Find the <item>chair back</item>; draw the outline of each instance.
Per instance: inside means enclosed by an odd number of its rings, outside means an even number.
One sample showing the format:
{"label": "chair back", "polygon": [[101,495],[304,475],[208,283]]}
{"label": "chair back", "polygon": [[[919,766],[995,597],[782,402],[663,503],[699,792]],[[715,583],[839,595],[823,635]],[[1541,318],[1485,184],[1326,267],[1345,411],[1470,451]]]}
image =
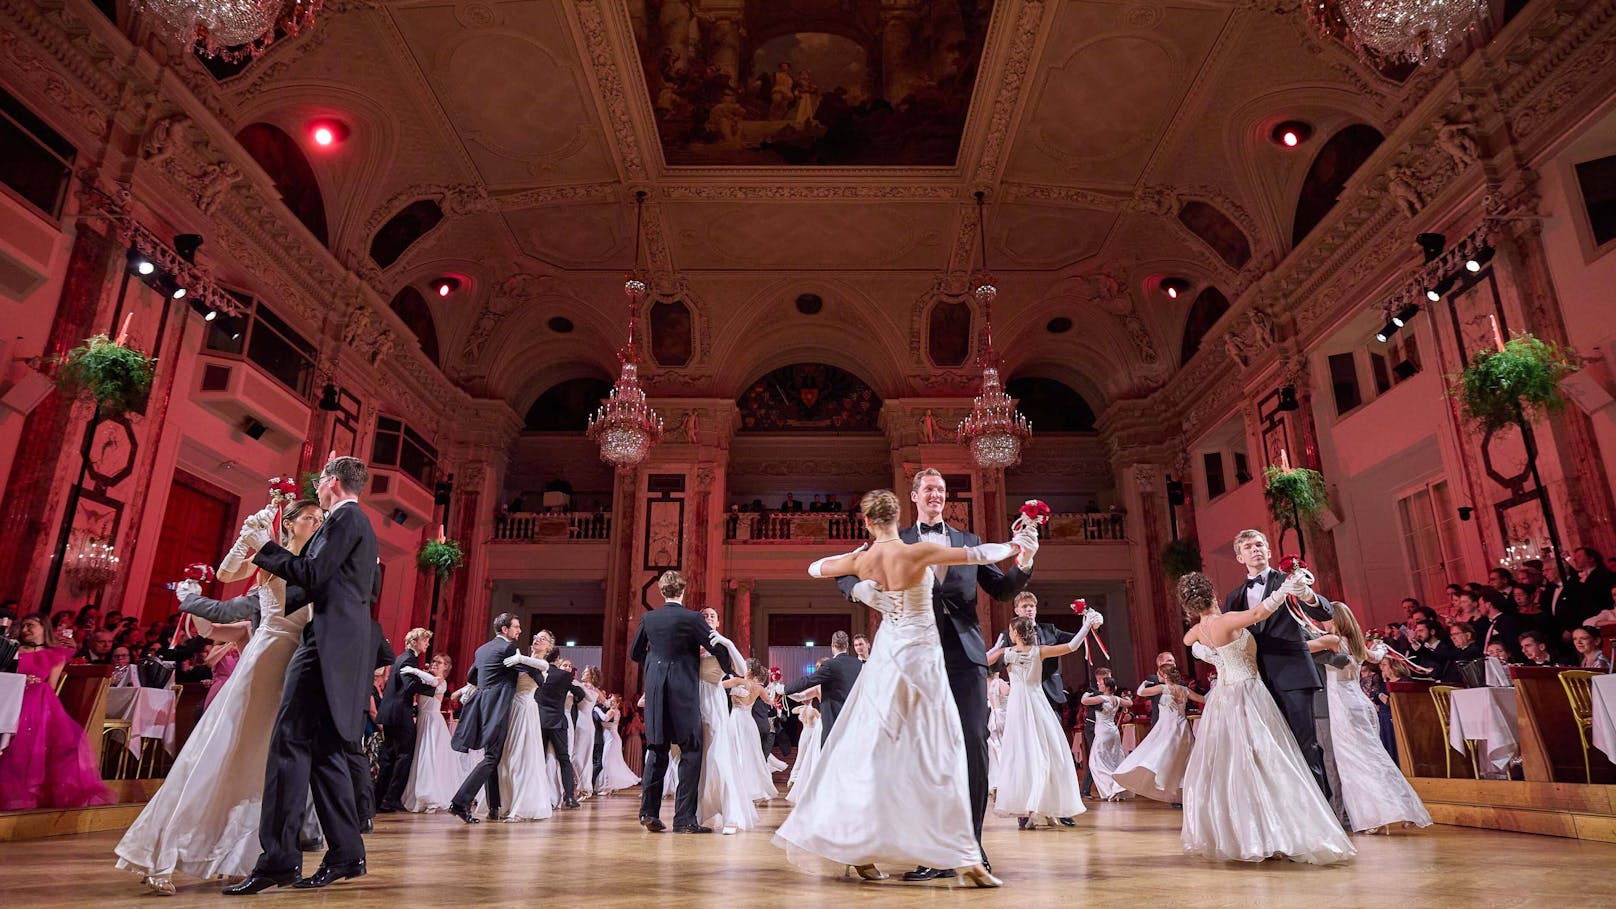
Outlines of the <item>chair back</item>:
{"label": "chair back", "polygon": [[58,695],[64,709],[72,719],[87,731],[101,730],[105,716],[107,693],[110,687],[111,666],[104,664],[70,664],[65,666],[59,684]]}
{"label": "chair back", "polygon": [[1454,686],[1442,685],[1436,685],[1429,689],[1442,731],[1442,737],[1445,744],[1447,740],[1452,693],[1456,690]]}
{"label": "chair back", "polygon": [[1587,726],[1591,725],[1592,715],[1592,703],[1591,684],[1595,673],[1585,670],[1572,669],[1560,672],[1559,679],[1567,697],[1571,711],[1579,725]]}

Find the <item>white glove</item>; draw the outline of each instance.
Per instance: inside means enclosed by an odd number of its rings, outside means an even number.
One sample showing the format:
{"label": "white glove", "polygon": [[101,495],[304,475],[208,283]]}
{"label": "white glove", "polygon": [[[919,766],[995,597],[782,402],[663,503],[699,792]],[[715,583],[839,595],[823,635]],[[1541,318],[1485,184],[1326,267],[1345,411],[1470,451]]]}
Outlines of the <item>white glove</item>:
{"label": "white glove", "polygon": [[503,664],[507,667],[512,667],[518,664],[541,671],[547,671],[549,667],[549,662],[520,653],[516,653],[504,659]]}
{"label": "white glove", "polygon": [[1036,525],[1028,524],[1016,533],[1011,542],[1021,547],[1021,551],[1017,558],[1017,566],[1024,571],[1030,571],[1033,566],[1033,560],[1039,548],[1039,543]]}
{"label": "white glove", "polygon": [[871,607],[876,607],[881,589],[878,581],[874,579],[866,579],[858,582],[854,585],[850,593],[850,598],[855,601]]}
{"label": "white glove", "polygon": [[453,694],[453,699],[463,704],[476,692],[476,685],[467,684]]}
{"label": "white glove", "polygon": [[975,546],[965,547],[967,558],[966,564],[973,565],[996,564],[1005,560],[1016,554],[1011,544],[1007,543],[986,543]]}
{"label": "white glove", "polygon": [[188,598],[192,596],[197,596],[201,594],[201,586],[199,582],[190,579],[186,579],[179,582],[175,588],[175,594],[178,600],[182,603]]}
{"label": "white glove", "polygon": [[849,552],[832,556],[828,556],[814,561],[810,566],[808,570],[809,575],[817,578],[825,576],[822,573],[822,566],[829,561],[856,554],[868,548],[868,544],[862,544],[857,548]]}
{"label": "white glove", "polygon": [[436,685],[437,681],[436,677],[427,672],[416,667],[411,667],[407,666],[401,668],[400,672],[414,676],[424,683]]}
{"label": "white glove", "polygon": [[1294,596],[1300,599],[1304,599],[1309,589],[1308,584],[1300,577],[1294,575],[1289,577],[1281,586],[1277,592],[1289,596]]}
{"label": "white glove", "polygon": [[1094,609],[1087,609],[1084,613],[1083,621],[1085,628],[1092,629],[1097,629],[1103,626],[1105,621],[1104,616]]}

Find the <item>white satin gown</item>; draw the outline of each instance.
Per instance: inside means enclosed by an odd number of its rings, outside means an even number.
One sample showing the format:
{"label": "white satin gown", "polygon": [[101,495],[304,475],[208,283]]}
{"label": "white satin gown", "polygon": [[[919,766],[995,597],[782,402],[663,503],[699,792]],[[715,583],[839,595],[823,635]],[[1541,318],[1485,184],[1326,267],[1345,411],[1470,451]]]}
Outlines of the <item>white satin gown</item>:
{"label": "white satin gown", "polygon": [[988,735],[989,768],[988,775],[988,787],[990,792],[996,791],[1000,762],[1000,755],[1005,728],[1009,694],[1009,684],[997,675],[991,675],[988,684],[988,702],[989,712]]}
{"label": "white satin gown", "polygon": [[1042,816],[1047,820],[1084,814],[1079,781],[1071,753],[1057,716],[1042,690],[1042,653],[1036,644],[1024,652],[1006,648],[1002,656],[1011,676],[1005,714],[1003,736],[999,751],[994,808],[999,815]]}
{"label": "white satin gown", "polygon": [[270,575],[258,588],[260,623],[247,642],[238,664],[198,723],[160,787],[115,847],[116,867],[146,876],[163,877],[177,872],[205,879],[247,876],[252,871],[260,852],[258,832],[268,750],[282,695],[286,669],[312,614],[310,606],[284,613],[285,581]]}
{"label": "white satin gown", "polygon": [[417,719],[417,742],[410,772],[401,802],[407,811],[418,813],[448,810],[449,803],[467,774],[461,755],[450,748],[450,732],[440,708],[447,684],[439,680],[433,695],[416,695]]}
{"label": "white satin gown", "polygon": [[1119,800],[1131,797],[1131,793],[1114,779],[1114,773],[1126,757],[1116,717],[1123,703],[1120,697],[1107,695],[1096,713],[1095,736],[1088,755],[1089,769],[1093,783],[1094,791],[1107,800]]}
{"label": "white satin gown", "polygon": [[821,752],[821,738],[820,715],[818,709],[808,703],[793,709],[801,723],[801,733],[798,740],[797,752],[788,781],[790,786],[786,799],[795,804],[806,791],[804,787]]}
{"label": "white satin gown", "polygon": [[714,750],[719,752],[719,763],[725,772],[721,812],[723,827],[741,830],[753,829],[758,825],[759,817],[754,801],[774,799],[778,794],[762,750],[762,739],[750,708],[758,698],[745,687],[730,689],[731,710],[722,720]]}
{"label": "white satin gown", "polygon": [[539,708],[534,696],[539,685],[532,676],[525,672],[518,674],[509,715],[506,741],[497,770],[503,819],[508,821],[541,820],[551,817],[556,801],[555,791],[545,761],[545,752]]}
{"label": "white satin gown", "polygon": [[806,782],[806,791],[772,839],[800,866],[884,864],[899,867],[961,868],[982,860],[973,830],[963,733],[944,667],[932,603],[932,579],[929,571],[918,586],[879,593],[877,609],[886,614],[869,656]]}
{"label": "white satin gown", "polygon": [[1147,735],[1121,763],[1112,775],[1114,781],[1133,793],[1159,801],[1172,803],[1181,802],[1183,779],[1194,745],[1193,735],[1185,715],[1185,698],[1170,689],[1161,695],[1156,723]]}
{"label": "white satin gown", "polygon": [[580,685],[586,692],[586,699],[577,706],[577,721],[572,725],[569,756],[574,769],[575,793],[578,798],[586,798],[593,793],[593,753],[596,725],[594,712],[599,696],[597,690],[585,685]]}
{"label": "white satin gown", "polygon": [[[1359,681],[1360,663],[1352,659],[1347,666],[1327,667],[1325,672],[1333,755],[1337,766],[1341,799],[1353,830],[1363,831],[1394,823],[1408,823],[1423,827],[1433,824],[1431,816],[1380,740],[1378,711],[1361,688]],[[1368,654],[1373,659],[1384,657],[1383,652]]]}
{"label": "white satin gown", "polygon": [[[716,658],[703,650],[698,671],[700,706],[703,728],[703,752],[701,758],[701,775],[698,785],[698,821],[705,826],[720,827],[733,824],[724,814],[726,804],[731,800],[728,789],[738,772],[726,755],[728,750],[720,747],[722,733],[729,717],[728,694],[721,684],[725,673]],[[677,761],[671,760],[665,779],[664,798],[672,798],[678,790]],[[731,666],[745,666],[745,660],[738,652],[731,650]]]}
{"label": "white satin gown", "polygon": [[604,729],[603,766],[599,787],[600,793],[608,793],[637,786],[641,781],[639,776],[633,772],[625,760],[623,743],[619,733],[619,719],[608,719],[602,723]]}
{"label": "white satin gown", "polygon": [[1216,860],[1257,862],[1276,855],[1300,862],[1324,865],[1353,858],[1355,849],[1317,785],[1275,701],[1262,682],[1255,660],[1256,643],[1249,631],[1241,628],[1231,642],[1216,648],[1197,648],[1197,655],[1212,662],[1218,671],[1218,682],[1209,693],[1197,730],[1197,740],[1184,776],[1182,840],[1185,851]]}

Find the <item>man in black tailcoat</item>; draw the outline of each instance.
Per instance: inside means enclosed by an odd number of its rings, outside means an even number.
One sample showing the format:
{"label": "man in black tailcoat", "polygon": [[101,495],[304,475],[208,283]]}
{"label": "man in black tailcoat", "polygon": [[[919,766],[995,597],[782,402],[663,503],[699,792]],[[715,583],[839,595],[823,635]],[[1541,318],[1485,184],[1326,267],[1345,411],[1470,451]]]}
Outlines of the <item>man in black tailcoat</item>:
{"label": "man in black tailcoat", "polygon": [[378,813],[389,813],[406,810],[400,802],[412,768],[416,740],[416,695],[433,695],[436,681],[420,667],[420,658],[426,650],[432,633],[424,628],[414,628],[406,636],[404,650],[391,663],[391,671],[376,715],[383,732],[375,789]]}
{"label": "man in black tailcoat", "polygon": [[785,694],[789,696],[816,686],[820,687],[821,742],[828,740],[832,728],[861,671],[863,663],[849,653],[850,640],[847,631],[837,630],[832,635],[830,643],[832,656],[816,668],[814,672],[785,686]]}
{"label": "man in black tailcoat", "polygon": [[680,747],[674,826],[674,833],[711,833],[711,829],[700,824],[697,817],[697,792],[700,781],[703,740],[699,687],[700,650],[712,653],[725,673],[735,673],[726,640],[697,614],[682,605],[687,583],[678,571],[667,571],[659,578],[658,587],[666,602],[643,616],[631,647],[631,658],[643,665],[645,755],[640,823],[654,834],[666,829],[659,816],[671,745]]}
{"label": "man in black tailcoat", "polygon": [[535,646],[550,664],[543,676],[534,695],[539,707],[543,740],[557,762],[561,776],[563,807],[573,809],[580,807],[576,797],[576,780],[570,752],[571,726],[568,721],[566,698],[569,693],[574,697],[574,710],[585,701],[587,694],[576,682],[573,670],[556,665],[558,653],[554,636],[549,630],[541,630],[534,637]]}
{"label": "man in black tailcoat", "polygon": [[480,822],[471,812],[471,805],[479,790],[485,789],[489,819],[498,819],[502,802],[496,771],[503,753],[518,674],[526,672],[537,680],[537,667],[546,664],[520,653],[515,640],[521,636],[521,620],[509,613],[501,613],[493,621],[494,638],[477,648],[468,678],[469,697],[462,694],[463,704],[459,722],[451,740],[452,749],[463,754],[480,749],[484,756],[470,771],[450,803],[450,813],[468,825]]}

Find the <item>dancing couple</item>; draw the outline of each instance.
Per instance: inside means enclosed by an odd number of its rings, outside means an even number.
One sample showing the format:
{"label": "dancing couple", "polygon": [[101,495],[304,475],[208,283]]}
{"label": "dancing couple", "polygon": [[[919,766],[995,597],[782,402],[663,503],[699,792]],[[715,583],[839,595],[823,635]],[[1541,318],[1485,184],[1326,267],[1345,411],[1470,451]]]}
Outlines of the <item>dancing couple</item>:
{"label": "dancing couple", "polygon": [[[859,507],[873,541],[859,551],[817,561],[809,569],[814,577],[834,577],[854,599],[882,612],[884,619],[869,656],[804,786],[806,792],[774,837],[794,863],[830,862],[851,868],[864,880],[885,879],[877,863],[919,865],[905,880],[927,880],[959,874],[978,887],[998,887],[979,841],[986,806],[988,761],[987,660],[974,605],[978,584],[997,598],[1009,598],[1026,585],[1037,544],[1035,527],[1023,528],[1011,543],[983,544],[973,535],[946,525],[941,518],[947,490],[939,472],[927,468],[916,475],[910,494],[921,520],[916,525],[899,529],[899,498],[887,489],[864,495]],[[994,566],[1015,557],[1019,563],[1006,574]]]}

